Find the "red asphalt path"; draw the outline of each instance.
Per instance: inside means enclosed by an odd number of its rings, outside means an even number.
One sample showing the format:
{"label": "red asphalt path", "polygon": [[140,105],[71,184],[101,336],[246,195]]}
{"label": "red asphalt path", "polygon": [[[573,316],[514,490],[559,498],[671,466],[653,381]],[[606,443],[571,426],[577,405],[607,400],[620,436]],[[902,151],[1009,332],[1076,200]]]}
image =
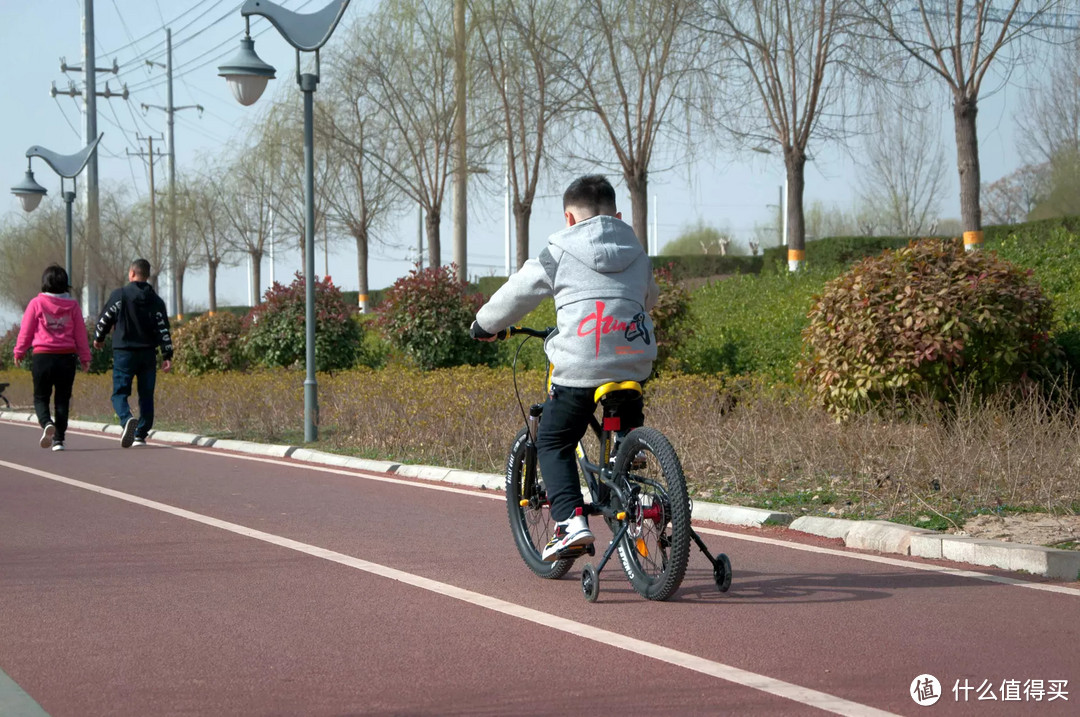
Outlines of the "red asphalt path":
{"label": "red asphalt path", "polygon": [[[122,451],[116,438],[69,432],[67,452],[41,451],[35,426],[0,423],[0,669],[49,715],[558,715],[871,714],[1077,714],[1080,688],[1080,589],[999,583],[897,559],[877,563],[860,554],[760,539],[761,533],[701,533],[710,546],[731,556],[736,577],[728,594],[716,592],[708,563],[695,549],[683,587],[669,603],[651,603],[635,595],[614,559],[602,575],[599,603],[584,602],[576,570],[561,581],[539,581],[522,564],[509,537],[504,503],[486,492],[442,489],[374,474],[162,445]],[[1002,700],[1004,681],[1064,680],[1068,700]],[[941,680],[943,695],[936,705],[920,708],[909,695],[911,681],[925,672]],[[951,688],[993,686],[996,701],[980,700],[978,688],[957,700]]]}

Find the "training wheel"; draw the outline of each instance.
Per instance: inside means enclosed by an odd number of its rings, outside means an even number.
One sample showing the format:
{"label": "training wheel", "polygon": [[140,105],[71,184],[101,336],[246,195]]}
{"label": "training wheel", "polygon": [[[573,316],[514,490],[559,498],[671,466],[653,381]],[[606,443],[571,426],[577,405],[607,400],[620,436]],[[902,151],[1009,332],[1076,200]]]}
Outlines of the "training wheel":
{"label": "training wheel", "polygon": [[723,592],[727,592],[730,587],[732,578],[732,570],[730,561],[727,555],[722,553],[718,555],[714,565],[714,579],[719,591]]}
{"label": "training wheel", "polygon": [[584,596],[588,602],[596,602],[598,597],[599,589],[599,585],[598,574],[594,566],[590,562],[584,566],[581,578],[581,584]]}

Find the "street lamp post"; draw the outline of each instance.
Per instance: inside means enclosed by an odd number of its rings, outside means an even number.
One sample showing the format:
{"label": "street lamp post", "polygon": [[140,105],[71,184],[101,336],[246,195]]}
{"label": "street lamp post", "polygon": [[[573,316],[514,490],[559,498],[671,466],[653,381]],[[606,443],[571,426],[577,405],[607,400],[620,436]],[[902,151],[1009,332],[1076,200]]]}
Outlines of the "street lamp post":
{"label": "street lamp post", "polygon": [[[254,52],[254,43],[250,36],[250,15],[259,15],[267,18],[296,52],[296,77],[303,95],[305,224],[305,276],[306,378],[304,384],[304,425],[305,442],[317,441],[317,385],[315,376],[314,197],[313,118],[313,96],[319,81],[319,50],[326,43],[338,24],[350,0],[335,0],[321,10],[310,14],[300,14],[285,9],[267,0],[246,0],[240,10],[246,21],[246,30],[239,52],[230,61],[219,67],[219,75],[226,78],[235,98],[243,105],[250,105],[259,99],[269,80],[275,78],[276,69],[262,61]],[[315,52],[315,73],[301,73],[300,52]]]}
{"label": "street lamp post", "polygon": [[[20,183],[11,188],[12,193],[17,196],[24,211],[31,212],[39,205],[42,198],[47,194],[47,190],[35,181],[32,169],[32,157],[41,157],[61,178],[61,194],[66,206],[66,226],[65,267],[69,280],[69,284],[74,284],[72,267],[73,257],[72,204],[75,198],[75,178],[80,174],[95,151],[103,135],[103,132],[90,144],[75,154],[69,155],[60,155],[45,148],[36,145],[27,149],[28,167],[23,179]],[[72,179],[72,186],[70,190],[64,191],[64,178]]]}

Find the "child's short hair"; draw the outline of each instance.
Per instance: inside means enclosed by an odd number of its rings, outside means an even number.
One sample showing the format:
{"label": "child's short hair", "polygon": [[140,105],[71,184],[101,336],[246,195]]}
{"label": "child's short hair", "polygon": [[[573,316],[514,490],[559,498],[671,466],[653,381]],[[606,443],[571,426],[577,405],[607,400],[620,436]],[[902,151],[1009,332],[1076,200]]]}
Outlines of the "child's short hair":
{"label": "child's short hair", "polygon": [[45,293],[60,294],[68,292],[69,288],[69,278],[65,269],[57,264],[51,264],[44,271],[42,277],[42,286],[41,291]]}
{"label": "child's short hair", "polygon": [[613,215],[617,212],[615,190],[609,181],[602,175],[585,175],[573,181],[565,191],[563,197],[563,205],[564,211],[570,207],[575,207],[591,212],[590,216],[602,215]]}

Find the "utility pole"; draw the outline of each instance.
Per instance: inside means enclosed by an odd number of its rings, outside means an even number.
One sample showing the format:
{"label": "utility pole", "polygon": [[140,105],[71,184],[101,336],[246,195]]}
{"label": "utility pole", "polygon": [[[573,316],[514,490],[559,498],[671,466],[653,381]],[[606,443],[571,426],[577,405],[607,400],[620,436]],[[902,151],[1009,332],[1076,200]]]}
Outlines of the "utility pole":
{"label": "utility pole", "polygon": [[[144,153],[127,151],[128,156],[148,157],[149,170],[149,183],[151,218],[151,244],[155,256],[159,256],[158,247],[156,212],[156,198],[154,161],[162,156],[160,149],[155,153],[153,148],[154,136],[144,137],[137,135],[138,141],[148,141],[148,151]],[[160,292],[160,287],[153,288]],[[159,142],[162,138],[157,138]]]}
{"label": "utility pole", "polygon": [[[70,66],[61,57],[61,72],[80,72],[84,74],[84,89],[79,92],[71,81],[67,91],[59,91],[52,83],[51,96],[55,98],[59,93],[72,97],[83,95],[84,127],[83,145],[88,145],[98,137],[96,99],[99,95],[107,99],[116,96],[127,100],[128,92],[125,84],[122,93],[110,93],[107,83],[105,94],[96,91],[96,75],[97,71],[118,73],[119,69],[115,59],[112,68],[96,68],[93,0],[83,0],[83,23],[82,67]],[[83,310],[87,316],[96,316],[102,300],[99,283],[94,277],[92,263],[100,248],[100,223],[98,169],[98,152],[93,152],[90,157],[85,170],[85,180],[82,186],[85,233],[84,242],[84,285]]]}
{"label": "utility pole", "polygon": [[466,196],[467,174],[466,139],[466,45],[465,0],[454,0],[455,111],[454,126],[453,238],[454,244],[454,259],[457,269],[457,278],[463,282],[467,280],[467,207]]}
{"label": "utility pole", "polygon": [[169,235],[169,272],[170,294],[169,313],[177,319],[182,319],[182,307],[178,302],[178,277],[176,269],[176,242],[175,181],[175,166],[174,115],[176,111],[187,109],[197,109],[201,115],[204,109],[201,105],[174,106],[173,97],[173,68],[171,28],[166,28],[166,65],[146,60],[147,65],[165,67],[167,75],[167,94],[165,106],[140,104],[144,112],[151,108],[165,111],[167,118],[167,131],[166,135],[169,179],[168,193]]}

